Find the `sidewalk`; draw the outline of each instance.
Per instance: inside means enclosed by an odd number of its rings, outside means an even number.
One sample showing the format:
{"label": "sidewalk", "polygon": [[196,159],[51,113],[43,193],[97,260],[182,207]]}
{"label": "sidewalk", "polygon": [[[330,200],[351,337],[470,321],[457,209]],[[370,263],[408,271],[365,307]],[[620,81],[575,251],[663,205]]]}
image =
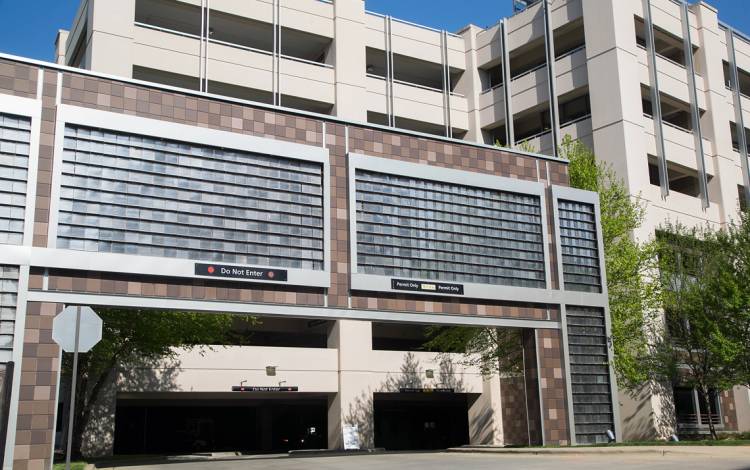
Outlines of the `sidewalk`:
{"label": "sidewalk", "polygon": [[520,448],[493,446],[465,446],[447,449],[448,452],[465,453],[525,454],[530,455],[604,455],[627,454],[690,455],[746,455],[750,463],[750,446],[741,445],[733,446],[666,445],[664,446],[624,446],[598,447]]}

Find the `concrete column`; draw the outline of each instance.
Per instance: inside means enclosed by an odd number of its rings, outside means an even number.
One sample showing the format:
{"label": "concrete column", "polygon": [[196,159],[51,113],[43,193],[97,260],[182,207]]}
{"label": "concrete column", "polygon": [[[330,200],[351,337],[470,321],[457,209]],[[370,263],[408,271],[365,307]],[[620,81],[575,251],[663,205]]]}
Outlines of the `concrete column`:
{"label": "concrete column", "polygon": [[582,0],[584,21],[589,85],[591,99],[594,148],[599,157],[611,163],[619,176],[625,180],[626,185],[637,192],[638,187],[648,184],[648,170],[646,150],[643,140],[643,113],[641,103],[640,73],[634,27],[635,2],[625,2],[614,0]]}
{"label": "concrete column", "polygon": [[367,120],[366,101],[366,61],[365,30],[365,2],[361,0],[335,0],[334,5],[334,41],[332,47],[335,60],[335,77],[336,85],[334,110],[333,114],[341,118],[363,122]]}
{"label": "concrete column", "polygon": [[69,35],[69,31],[61,29],[58,32],[55,42],[55,63],[61,65],[66,65],[66,48],[67,42]]}
{"label": "concrete column", "polygon": [[[599,158],[611,164],[619,177],[623,179],[631,194],[636,194],[649,185],[647,152],[644,140],[643,112],[641,102],[640,68],[634,25],[637,3],[614,0],[582,0],[588,68],[588,75],[591,103],[594,150]],[[646,239],[653,235],[648,228],[635,235],[640,239]]]}
{"label": "concrete column", "polygon": [[697,42],[701,45],[695,57],[695,69],[703,78],[706,90],[706,111],[702,119],[704,136],[714,144],[705,148],[706,168],[712,170],[715,176],[709,183],[709,193],[713,201],[719,204],[722,224],[738,218],[739,206],[737,184],[742,179],[738,177],[737,163],[734,159],[729,121],[726,116],[735,116],[732,109],[730,91],[725,88],[722,59],[727,51],[721,41],[723,33],[719,28],[717,11],[713,6],[700,2],[691,7],[696,14],[698,33]]}
{"label": "concrete column", "polygon": [[469,118],[469,128],[466,136],[466,140],[477,142],[483,142],[479,116],[479,106],[478,99],[482,89],[477,59],[477,54],[476,35],[481,29],[474,25],[470,25],[460,32],[464,40],[467,60],[467,68],[465,72],[459,80],[456,86],[456,91],[466,96],[468,104]]}
{"label": "concrete column", "polygon": [[737,416],[738,428],[738,432],[750,432],[750,389],[742,386],[736,386],[733,391]]}
{"label": "concrete column", "polygon": [[471,445],[502,445],[506,444],[504,436],[503,417],[503,405],[501,395],[501,388],[500,377],[493,376],[484,380],[483,384],[482,393],[469,407],[469,433]]}
{"label": "concrete column", "polygon": [[368,370],[368,360],[372,347],[372,322],[349,320],[337,320],[329,336],[329,347],[339,348],[339,390],[336,396],[329,401],[328,420],[328,445],[330,449],[343,449],[343,437],[342,433],[344,425],[357,425],[359,429],[360,443],[363,448],[374,448],[374,412],[373,391],[370,386],[371,380]]}
{"label": "concrete column", "polygon": [[134,34],[135,8],[135,0],[119,0],[115,2],[108,0],[89,0],[88,30],[91,37],[89,49],[90,59],[87,63],[87,68],[102,73],[125,77],[132,77],[133,59],[132,47]]}

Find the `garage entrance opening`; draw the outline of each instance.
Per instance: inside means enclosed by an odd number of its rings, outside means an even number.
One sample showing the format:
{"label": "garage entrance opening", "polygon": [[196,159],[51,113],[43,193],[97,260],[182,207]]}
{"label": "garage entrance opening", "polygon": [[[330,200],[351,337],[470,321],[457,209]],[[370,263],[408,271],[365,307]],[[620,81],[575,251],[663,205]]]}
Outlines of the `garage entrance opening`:
{"label": "garage entrance opening", "polygon": [[374,394],[374,431],[375,446],[391,450],[435,450],[469,444],[469,431],[468,418],[469,400],[467,394],[455,393],[378,393]]}
{"label": "garage entrance opening", "polygon": [[198,452],[236,451],[246,453],[272,453],[303,449],[319,449],[327,447],[327,398],[273,399],[189,399],[165,400],[117,399],[114,449],[116,454],[186,454]]}

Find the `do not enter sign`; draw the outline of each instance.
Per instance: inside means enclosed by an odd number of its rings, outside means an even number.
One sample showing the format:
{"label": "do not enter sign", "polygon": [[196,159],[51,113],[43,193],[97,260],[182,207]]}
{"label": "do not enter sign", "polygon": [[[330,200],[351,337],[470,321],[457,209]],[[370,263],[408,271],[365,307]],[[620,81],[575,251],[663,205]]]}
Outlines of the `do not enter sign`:
{"label": "do not enter sign", "polygon": [[66,352],[74,352],[76,349],[75,345],[76,337],[76,325],[78,312],[80,309],[80,323],[78,335],[78,352],[84,353],[89,351],[92,348],[101,340],[103,323],[101,318],[89,307],[77,307],[71,306],[66,308],[53,319],[52,339]]}

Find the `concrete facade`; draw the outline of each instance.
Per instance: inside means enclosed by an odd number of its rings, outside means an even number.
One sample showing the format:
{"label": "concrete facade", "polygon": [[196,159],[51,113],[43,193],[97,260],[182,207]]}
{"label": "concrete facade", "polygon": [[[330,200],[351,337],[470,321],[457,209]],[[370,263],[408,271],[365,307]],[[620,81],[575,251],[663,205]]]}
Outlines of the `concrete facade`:
{"label": "concrete facade", "polygon": [[[6,245],[0,264],[19,269],[13,340],[18,389],[10,422],[17,431],[5,454],[20,468],[46,468],[51,458],[58,387],[59,351],[50,339],[51,318],[66,304],[222,311],[263,316],[334,320],[325,348],[253,348],[210,354],[199,368],[188,352],[179,357],[183,366],[167,388],[134,389],[134,377],[117,376],[117,393],[225,393],[237,376],[221,373],[223,363],[244,362],[243,372],[259,386],[283,381],[328,398],[328,447],[341,448],[342,426],[358,424],[363,444],[373,445],[372,404],[375,393],[392,393],[408,358],[424,369],[440,370],[433,354],[373,350],[373,322],[408,322],[522,328],[527,362],[522,376],[487,380],[471,367],[448,374],[473,401],[468,411],[471,443],[574,444],[586,425],[573,417],[575,375],[568,338],[577,332],[566,320],[579,306],[600,308],[606,321],[606,293],[568,292],[563,284],[558,200],[577,200],[578,195],[563,192],[568,183],[564,161],[492,146],[526,144],[544,154],[555,153],[554,135],[578,137],[613,166],[632,192],[647,204],[647,220],[636,237],[647,240],[664,221],[723,224],[737,217],[739,185],[747,187],[741,140],[729,124],[749,119],[750,41],[719,23],[716,10],[702,2],[686,9],[671,0],[561,0],[539,3],[486,29],[471,25],[454,35],[367,11],[362,0],[283,0],[246,2],[183,0],[83,1],[70,31],[60,33],[56,46],[56,66],[7,57],[0,64],[0,112],[28,117],[30,141],[22,246]],[[59,247],[64,126],[79,114],[103,129],[158,129],[232,147],[230,134],[267,140],[236,140],[236,149],[290,155],[316,147],[326,152],[323,269],[289,269],[290,285],[251,284],[193,276],[193,258],[175,259],[99,252]],[[483,185],[543,196],[544,288],[500,287],[467,282],[465,297],[427,296],[392,290],[392,276],[363,277],[357,270],[355,162],[375,157],[390,160],[383,173],[410,162],[398,177],[417,175],[450,184],[504,176],[521,184],[495,179]],[[674,428],[671,393],[649,390],[636,400],[623,394],[612,413],[618,438],[664,436]],[[721,396],[724,431],[749,429],[746,389]],[[693,78],[681,52],[687,30],[693,47]],[[266,377],[262,371],[271,361],[284,372],[280,379]],[[111,424],[114,412],[106,402],[99,418]],[[114,444],[107,439],[93,454],[111,452]],[[661,106],[647,105],[658,87]],[[198,371],[213,370],[210,384]],[[418,374],[427,388],[438,384]],[[301,359],[317,357],[314,369]],[[554,67],[545,67],[549,54],[555,56]],[[303,145],[285,151],[283,142]],[[173,129],[159,122],[190,126]],[[444,180],[437,168],[451,170]],[[143,265],[155,270],[144,277]],[[523,412],[511,413],[523,401]]]}
{"label": "concrete facade", "polygon": [[[568,362],[567,336],[581,333],[566,323],[565,309],[588,307],[601,317],[601,349],[605,358],[606,292],[583,292],[561,285],[573,281],[559,256],[561,221],[568,216],[560,204],[579,204],[591,211],[590,226],[596,228],[598,199],[592,194],[567,188],[567,162],[537,155],[276,108],[271,106],[115,78],[45,63],[35,63],[5,56],[0,62],[0,108],[12,147],[3,147],[26,172],[7,173],[23,182],[23,208],[8,213],[21,219],[19,243],[3,243],[0,264],[18,269],[12,308],[12,359],[16,364],[8,439],[5,468],[49,468],[57,427],[57,399],[65,394],[60,385],[60,350],[51,337],[52,318],[66,305],[116,306],[141,310],[154,308],[254,315],[265,318],[324,320],[333,322],[324,348],[241,347],[216,350],[200,358],[188,352],[179,353],[180,367],[164,382],[166,366],[151,366],[147,375],[156,379],[144,386],[141,374],[118,373],[106,399],[97,406],[95,436],[83,448],[93,456],[112,453],[114,415],[118,402],[129,397],[175,397],[181,392],[225,399],[231,387],[244,378],[261,387],[281,382],[298,385],[300,396],[328,397],[327,447],[341,448],[343,426],[358,425],[363,446],[373,445],[373,397],[397,393],[403,388],[431,389],[446,387],[468,398],[469,442],[478,444],[529,443],[569,445],[585,439],[607,439],[602,430],[592,430],[571,406],[577,368]],[[157,257],[104,251],[102,245],[68,245],[81,234],[68,231],[69,199],[85,203],[70,191],[72,147],[78,128],[145,138],[176,139],[184,145],[221,144],[221,148],[322,165],[323,257],[319,268],[285,268],[288,282],[239,281],[195,275],[200,258],[184,258],[169,251]],[[509,271],[507,280],[490,288],[479,280],[450,284],[465,289],[465,294],[408,293],[378,282],[393,276],[369,275],[376,283],[366,289],[353,287],[351,274],[365,265],[352,265],[358,246],[352,244],[352,217],[363,217],[355,210],[353,184],[359,185],[359,168],[380,161],[393,162],[378,171],[410,174],[458,188],[482,187],[500,194],[526,194],[536,207],[542,271],[535,287],[513,286],[524,272]],[[392,324],[459,325],[522,329],[525,371],[516,377],[485,379],[477,369],[438,359],[435,353],[374,350],[372,343],[374,322]],[[599,395],[610,397],[615,383],[605,365]],[[616,408],[602,411],[620,437]],[[602,253],[597,227],[594,234],[595,253]],[[277,376],[267,377],[265,366],[277,366]],[[432,287],[441,277],[417,280]],[[595,269],[599,286],[603,273]],[[110,202],[95,207],[117,207]]]}
{"label": "concrete facade", "polygon": [[[646,220],[635,236],[647,241],[664,222],[718,226],[734,221],[750,187],[747,159],[750,82],[750,38],[718,20],[718,11],[705,1],[687,5],[674,0],[565,0],[530,2],[527,8],[485,29],[471,24],[454,35],[367,11],[364,2],[353,0],[333,2],[256,2],[244,12],[220,1],[202,4],[208,27],[188,33],[185,24],[169,23],[164,17],[168,11],[196,21],[199,2],[176,1],[169,4],[131,0],[118,5],[117,24],[96,21],[96,11],[108,12],[110,7],[90,2],[83,7],[72,31],[90,30],[78,40],[72,32],[67,40],[67,58],[78,44],[95,44],[95,33],[117,36],[122,54],[113,55],[103,39],[101,49],[84,47],[81,65],[92,70],[186,86],[207,81],[209,92],[275,102],[277,94],[282,105],[328,113],[338,117],[510,147],[521,144],[545,154],[555,154],[558,140],[567,135],[581,140],[612,167],[646,208]],[[627,437],[668,436],[675,428],[671,391],[649,393],[634,401],[625,394],[621,397]],[[281,28],[281,49],[269,48],[260,37],[268,24]],[[242,23],[255,31],[229,41],[234,27]],[[300,46],[305,39],[318,45],[317,58]],[[739,419],[739,429],[750,430],[750,421]],[[221,84],[230,82],[241,87],[229,89]],[[224,21],[224,14],[232,14],[234,23]],[[748,398],[740,392],[736,397],[743,402]],[[296,82],[290,75],[307,78]]]}

